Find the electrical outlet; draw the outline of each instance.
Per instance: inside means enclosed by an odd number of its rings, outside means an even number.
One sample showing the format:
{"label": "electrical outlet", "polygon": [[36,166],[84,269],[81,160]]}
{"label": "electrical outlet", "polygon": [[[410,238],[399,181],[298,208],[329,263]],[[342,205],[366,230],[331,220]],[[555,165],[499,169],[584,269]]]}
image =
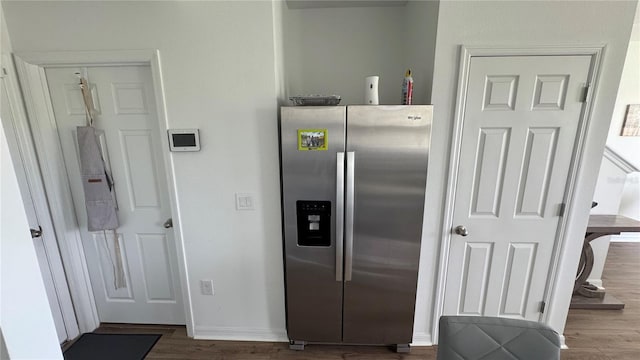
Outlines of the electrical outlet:
{"label": "electrical outlet", "polygon": [[213,282],[212,280],[200,280],[201,294],[204,295],[214,295]]}
{"label": "electrical outlet", "polygon": [[247,193],[236,193],[236,210],[253,210],[255,209],[254,200],[253,194]]}

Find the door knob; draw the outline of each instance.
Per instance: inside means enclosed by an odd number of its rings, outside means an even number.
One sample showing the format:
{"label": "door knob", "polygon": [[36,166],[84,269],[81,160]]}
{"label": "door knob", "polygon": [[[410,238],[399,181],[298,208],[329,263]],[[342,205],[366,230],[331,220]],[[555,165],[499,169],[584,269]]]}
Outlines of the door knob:
{"label": "door knob", "polygon": [[42,236],[42,230],[41,226],[38,226],[38,229],[30,229],[31,237],[34,238],[38,238]]}
{"label": "door knob", "polygon": [[163,227],[167,229],[172,228],[173,228],[173,225],[172,218],[169,218],[164,222]]}
{"label": "door knob", "polygon": [[466,227],[462,225],[458,225],[454,230],[455,233],[462,236],[466,236],[470,234],[469,233]]}

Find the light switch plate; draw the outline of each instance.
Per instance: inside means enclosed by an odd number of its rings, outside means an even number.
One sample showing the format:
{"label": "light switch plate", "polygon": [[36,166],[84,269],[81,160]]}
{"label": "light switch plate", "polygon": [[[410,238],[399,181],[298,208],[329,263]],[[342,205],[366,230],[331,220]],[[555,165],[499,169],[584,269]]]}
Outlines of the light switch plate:
{"label": "light switch plate", "polygon": [[255,208],[255,202],[253,194],[247,193],[236,193],[236,210],[254,210]]}
{"label": "light switch plate", "polygon": [[204,295],[214,295],[213,282],[212,280],[200,280],[201,294]]}

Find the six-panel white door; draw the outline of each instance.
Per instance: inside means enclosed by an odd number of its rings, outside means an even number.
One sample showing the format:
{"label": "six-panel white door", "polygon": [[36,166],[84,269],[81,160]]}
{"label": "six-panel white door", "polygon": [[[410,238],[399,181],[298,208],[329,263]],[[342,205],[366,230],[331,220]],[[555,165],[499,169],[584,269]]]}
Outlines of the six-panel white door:
{"label": "six-panel white door", "polygon": [[[178,275],[177,258],[172,229],[164,229],[163,224],[171,215],[166,176],[160,141],[167,141],[160,137],[150,68],[146,66],[112,66],[80,68],[47,68],[46,73],[60,140],[86,256],[94,295],[101,322],[184,324],[184,312]],[[88,78],[97,114],[95,124],[107,166],[112,171],[118,206],[120,253],[116,254],[112,232],[88,232],[84,199],[80,175],[76,128],[86,124],[84,109],[76,71]],[[117,256],[122,259],[127,287],[116,289],[114,283],[114,266]]]}
{"label": "six-panel white door", "polygon": [[[538,320],[549,274],[570,167],[573,157],[577,131],[583,108],[583,95],[589,73],[591,56],[512,56],[508,57],[471,57],[464,114],[458,179],[455,195],[453,225],[445,293],[444,313],[450,315],[484,315]],[[468,232],[467,237],[455,233],[456,226],[464,226]]]}

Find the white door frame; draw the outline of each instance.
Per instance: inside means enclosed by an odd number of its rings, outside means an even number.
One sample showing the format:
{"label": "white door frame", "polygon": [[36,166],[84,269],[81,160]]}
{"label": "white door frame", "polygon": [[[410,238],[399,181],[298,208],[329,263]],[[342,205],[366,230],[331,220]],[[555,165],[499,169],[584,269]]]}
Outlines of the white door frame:
{"label": "white door frame", "polygon": [[605,46],[565,47],[498,48],[480,47],[475,47],[460,45],[460,60],[453,130],[450,149],[450,158],[440,243],[438,272],[436,285],[432,318],[432,339],[435,344],[438,340],[439,318],[443,314],[445,294],[445,287],[449,261],[449,252],[452,235],[455,196],[459,173],[459,164],[469,71],[472,57],[511,56],[527,56],[576,55],[591,56],[591,65],[588,77],[589,92],[580,118],[574,148],[574,156],[571,163],[564,202],[566,205],[559,223],[559,229],[554,247],[544,299],[547,307],[539,320],[544,323],[549,323],[549,315],[554,307],[563,305],[554,302],[558,278],[557,270],[566,260],[560,256],[564,249],[566,240],[570,237],[567,231],[567,225],[572,222],[577,212],[573,205],[574,196],[577,188],[582,186],[583,180],[577,177],[578,171],[584,164],[584,146],[587,130],[592,117],[594,96],[597,92],[602,58]]}
{"label": "white door frame", "polygon": [[[78,224],[58,136],[56,124],[44,69],[48,67],[135,65],[150,65],[159,124],[160,139],[166,138],[168,122],[159,50],[126,50],[122,51],[39,52],[19,53],[14,55],[28,113],[45,186],[51,208],[51,214],[59,241],[60,250],[72,295],[81,333],[93,331],[100,324],[92,290]],[[187,335],[193,337],[193,321],[180,216],[178,205],[173,161],[166,141],[161,141],[170,200],[171,213],[174,225],[174,235],[185,315]]]}

